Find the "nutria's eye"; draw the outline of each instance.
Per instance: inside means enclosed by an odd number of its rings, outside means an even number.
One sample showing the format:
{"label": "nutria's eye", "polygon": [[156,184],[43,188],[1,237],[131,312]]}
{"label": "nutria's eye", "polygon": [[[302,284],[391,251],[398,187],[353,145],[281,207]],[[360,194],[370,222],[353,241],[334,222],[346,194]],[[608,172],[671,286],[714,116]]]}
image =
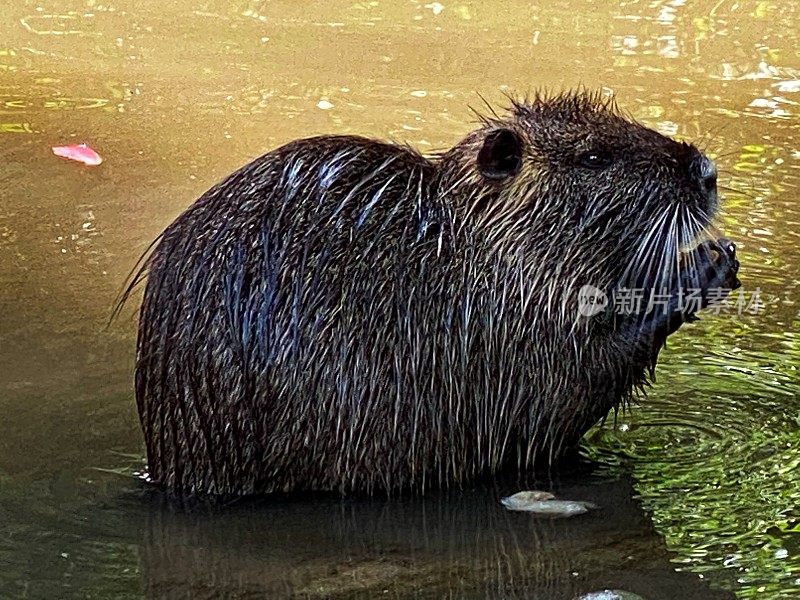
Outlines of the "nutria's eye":
{"label": "nutria's eye", "polygon": [[477,157],[477,163],[478,169],[485,178],[496,180],[501,180],[516,175],[520,170],[522,165],[523,141],[516,133],[508,129],[500,129],[487,135]]}
{"label": "nutria's eye", "polygon": [[610,152],[603,150],[593,150],[580,154],[578,157],[578,161],[581,166],[592,169],[602,169],[611,165],[613,161],[613,157]]}

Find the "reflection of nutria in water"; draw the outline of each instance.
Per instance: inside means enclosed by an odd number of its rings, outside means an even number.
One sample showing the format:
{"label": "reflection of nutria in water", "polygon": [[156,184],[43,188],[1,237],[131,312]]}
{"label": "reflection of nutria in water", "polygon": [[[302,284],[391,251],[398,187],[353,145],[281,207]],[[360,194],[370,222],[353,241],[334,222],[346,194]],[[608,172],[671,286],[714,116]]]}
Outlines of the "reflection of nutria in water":
{"label": "reflection of nutria in water", "polygon": [[385,500],[339,499],[329,495],[279,497],[239,503],[222,508],[202,506],[190,511],[178,510],[156,493],[151,504],[137,501],[126,514],[134,514],[141,523],[139,551],[145,596],[154,600],[185,600],[189,598],[347,600],[383,598],[531,600],[567,600],[595,590],[622,589],[652,600],[732,600],[732,594],[711,590],[696,574],[676,571],[662,539],[642,511],[627,477],[588,476],[584,471],[545,483],[561,497],[591,498],[601,506],[597,518],[550,519],[506,511],[498,500],[518,483],[500,480],[497,488],[477,485],[468,491],[431,491],[421,496]]}
{"label": "reflection of nutria in water", "polygon": [[[550,462],[574,444],[588,428],[644,385],[663,341],[699,307],[684,310],[677,305],[677,288],[734,287],[738,265],[731,242],[704,239],[717,206],[715,166],[692,145],[676,142],[627,119],[597,95],[571,94],[514,104],[506,116],[485,119],[481,127],[443,154],[425,158],[408,147],[355,137],[326,136],[292,142],[251,162],[206,193],[162,233],[139,277],[148,276],[140,319],[135,388],[152,480],[174,493],[239,495],[293,489],[376,491],[458,484],[505,467],[527,470],[537,461]],[[603,292],[634,285],[671,293],[670,306],[647,315],[581,314],[577,292],[588,284]],[[680,252],[694,243],[696,247],[679,267]]]}

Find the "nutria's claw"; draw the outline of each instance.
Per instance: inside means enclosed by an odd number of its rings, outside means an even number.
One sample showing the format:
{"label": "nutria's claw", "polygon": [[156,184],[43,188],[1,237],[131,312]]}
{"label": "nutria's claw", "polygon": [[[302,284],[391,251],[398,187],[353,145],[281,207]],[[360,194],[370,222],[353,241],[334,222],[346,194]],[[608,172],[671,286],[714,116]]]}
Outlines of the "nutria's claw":
{"label": "nutria's claw", "polygon": [[729,262],[730,276],[726,282],[731,290],[735,290],[741,287],[741,283],[737,276],[740,265],[739,261],[736,257],[736,244],[724,238],[717,242],[720,248],[724,249],[727,258]]}
{"label": "nutria's claw", "polygon": [[730,261],[730,269],[733,276],[731,282],[730,280],[732,290],[738,289],[741,285],[741,283],[737,276],[740,267],[740,263],[736,256],[736,245],[728,239],[721,239],[718,243],[725,249],[727,256]]}
{"label": "nutria's claw", "polygon": [[740,264],[736,256],[736,245],[728,239],[722,238],[715,241],[709,241],[702,244],[694,251],[694,265],[683,272],[681,276],[681,287],[690,290],[699,290],[703,299],[703,307],[707,306],[710,300],[709,295],[710,290],[717,292],[715,298],[719,297],[721,292],[737,289],[741,284],[737,277]]}

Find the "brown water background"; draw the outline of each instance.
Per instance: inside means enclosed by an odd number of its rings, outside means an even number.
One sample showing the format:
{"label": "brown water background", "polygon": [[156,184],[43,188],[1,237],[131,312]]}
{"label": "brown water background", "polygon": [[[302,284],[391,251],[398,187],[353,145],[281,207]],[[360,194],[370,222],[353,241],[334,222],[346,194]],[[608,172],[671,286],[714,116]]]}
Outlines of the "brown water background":
{"label": "brown water background", "polygon": [[[313,2],[218,0],[5,0],[0,6],[0,598],[283,597],[399,597],[526,596],[542,580],[555,599],[579,590],[575,553],[605,566],[583,583],[597,586],[624,570],[617,559],[654,552],[666,565],[743,598],[800,598],[800,336],[800,3],[757,0],[548,1],[429,2],[425,0]],[[332,500],[251,508],[234,516],[187,517],[142,501],[133,472],[141,467],[142,448],[131,390],[135,322],[129,312],[112,329],[104,329],[116,294],[146,244],[199,194],[232,169],[289,139],[322,133],[356,133],[408,142],[424,151],[446,148],[472,127],[471,105],[504,104],[504,94],[579,86],[606,89],[631,115],[664,133],[692,140],[717,159],[724,202],[723,229],[739,245],[744,287],[750,301],[761,292],[757,314],[732,309],[682,329],[664,354],[657,385],[639,408],[589,436],[584,453],[599,464],[583,484],[563,483],[588,497],[617,481],[606,500],[628,511],[606,513],[607,529],[587,520],[536,526],[538,556],[515,536],[517,562],[507,560],[509,536],[528,531],[529,524],[493,516],[495,502],[445,495],[434,502],[342,505]],[[88,141],[106,159],[90,169],[52,156],[50,146]],[[660,598],[653,569],[623,583]],[[622,532],[633,517],[649,535],[643,543]],[[322,543],[306,520],[313,514],[328,532]],[[550,574],[531,576],[530,559]],[[476,571],[475,561],[500,567]]]}

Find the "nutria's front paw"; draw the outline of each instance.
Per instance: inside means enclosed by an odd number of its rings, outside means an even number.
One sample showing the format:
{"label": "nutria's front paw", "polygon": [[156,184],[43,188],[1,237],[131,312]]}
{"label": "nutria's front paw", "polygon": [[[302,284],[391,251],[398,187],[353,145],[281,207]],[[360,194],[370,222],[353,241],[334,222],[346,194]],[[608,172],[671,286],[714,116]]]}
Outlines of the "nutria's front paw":
{"label": "nutria's front paw", "polygon": [[[705,242],[684,257],[685,266],[681,273],[680,282],[681,287],[680,294],[687,300],[684,304],[684,313],[690,315],[700,309],[721,301],[733,290],[739,288],[741,284],[737,276],[740,264],[736,256],[736,245],[725,237],[718,240]],[[700,300],[693,306],[688,300],[699,296]]]}
{"label": "nutria's front paw", "polygon": [[616,330],[642,343],[650,350],[657,352],[668,336],[677,331],[683,323],[697,320],[696,313],[703,308],[723,301],[731,291],[739,288],[741,284],[738,278],[739,262],[736,256],[736,245],[729,240],[723,238],[718,240],[705,242],[682,257],[680,274],[676,281],[676,288],[669,291],[667,301],[643,313],[638,313]]}
{"label": "nutria's front paw", "polygon": [[673,291],[670,309],[656,328],[660,328],[665,338],[675,332],[683,323],[697,320],[696,313],[710,305],[720,303],[734,290],[742,286],[737,276],[740,264],[736,256],[736,247],[733,242],[725,238],[703,242],[696,248],[682,257],[682,268],[679,278],[679,289]]}

